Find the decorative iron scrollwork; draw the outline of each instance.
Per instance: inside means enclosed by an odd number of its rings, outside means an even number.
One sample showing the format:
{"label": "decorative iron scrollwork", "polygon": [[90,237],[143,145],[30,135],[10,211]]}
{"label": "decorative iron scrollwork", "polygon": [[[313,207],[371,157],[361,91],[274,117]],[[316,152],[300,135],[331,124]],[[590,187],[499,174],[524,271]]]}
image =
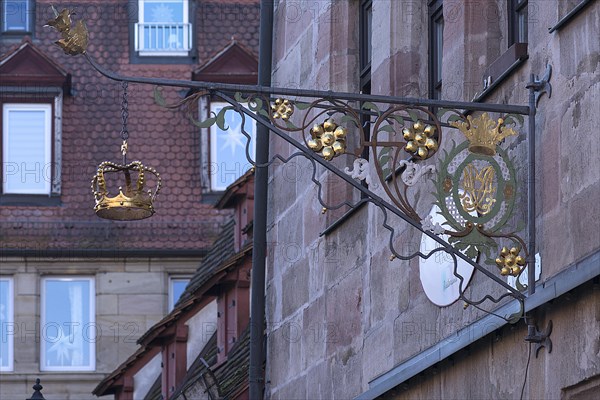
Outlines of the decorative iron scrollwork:
{"label": "decorative iron scrollwork", "polygon": [[[246,155],[251,164],[256,165],[250,154],[251,135],[244,128],[245,118],[251,118],[298,149],[287,157],[277,154],[272,156],[269,164],[278,160],[286,163],[296,157],[305,157],[313,168],[312,180],[318,188],[318,200],[325,211],[344,207],[355,208],[364,203],[372,204],[383,213],[383,226],[389,233],[389,246],[393,259],[407,260],[416,257],[427,259],[440,252],[448,254],[453,260],[453,275],[461,282],[465,279],[458,273],[457,260],[461,259],[508,291],[496,297],[489,293],[477,300],[470,300],[465,293],[465,286],[461,284],[460,298],[468,304],[477,305],[489,300],[496,303],[509,295],[523,301],[524,295],[508,285],[494,272],[474,261],[484,254],[487,265],[498,266],[502,275],[510,265],[510,275],[520,274],[530,256],[526,243],[518,236],[519,228],[507,229],[518,192],[514,165],[505,150],[500,147],[500,142],[516,133],[516,126],[524,124],[521,115],[531,115],[531,107],[494,104],[479,104],[420,99],[409,99],[370,95],[209,83],[139,77],[122,77],[100,67],[85,51],[87,44],[87,31],[80,20],[72,30],[69,11],[64,11],[48,24],[62,33],[63,39],[57,43],[70,55],[84,54],[93,67],[106,76],[116,80],[196,89],[194,93],[176,105],[167,105],[159,89],[155,89],[155,100],[159,105],[173,109],[188,106],[188,115],[198,128],[207,128],[214,125],[225,131],[225,113],[238,112],[242,119],[242,134],[247,138]],[[323,198],[322,184],[316,177],[317,164],[335,174],[364,195],[359,201],[344,200],[341,204],[327,204]],[[391,217],[398,217],[440,245],[431,251],[402,254],[397,247],[396,229]],[[421,185],[415,184],[433,173],[436,202],[446,222],[441,224],[419,215],[417,205]],[[205,94],[217,97],[230,104],[201,121],[194,118],[195,102]],[[445,142],[446,134],[455,134],[458,128],[468,139]],[[343,156],[350,159],[353,169],[342,169],[337,159]],[[378,184],[385,196],[380,195],[356,180],[365,181],[369,185]],[[493,120],[487,112],[510,113]],[[506,249],[497,256],[501,242],[512,242]],[[370,172],[375,172],[378,182],[369,181]],[[113,165],[112,169],[125,170],[128,166]],[[444,234],[449,237],[447,242],[436,236]],[[465,111],[476,113],[467,116]]]}

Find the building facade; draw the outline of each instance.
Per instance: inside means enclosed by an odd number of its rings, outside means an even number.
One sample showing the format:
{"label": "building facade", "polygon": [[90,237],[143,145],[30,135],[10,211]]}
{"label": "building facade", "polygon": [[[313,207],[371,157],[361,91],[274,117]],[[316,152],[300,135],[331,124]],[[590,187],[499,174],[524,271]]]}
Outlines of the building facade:
{"label": "building facade", "polygon": [[234,399],[248,399],[249,333],[249,308],[250,274],[252,253],[253,199],[254,173],[250,171],[231,184],[216,205],[219,209],[228,208],[234,210],[234,217],[226,223],[172,311],[142,335],[138,342],[140,346],[129,358],[98,384],[93,393],[98,396],[113,394],[116,400],[203,399],[225,398]]}
{"label": "building facade", "polygon": [[[93,399],[92,390],[136,349],[136,340],[172,309],[218,234],[223,223],[233,217],[230,210],[213,207],[226,188],[249,168],[243,153],[223,130],[202,131],[197,128],[198,110],[173,111],[163,106],[180,101],[187,93],[141,85],[127,86],[126,128],[129,133],[129,160],[138,159],[160,172],[163,186],[155,204],[156,214],[150,219],[133,222],[103,220],[94,215],[94,202],[90,182],[100,161],[110,160],[120,164],[124,111],[124,87],[103,77],[82,58],[66,56],[56,44],[57,32],[43,25],[55,17],[51,5],[75,11],[74,22],[81,19],[88,25],[90,40],[87,51],[101,66],[121,74],[181,79],[209,78],[214,75],[248,83],[256,80],[256,55],[258,43],[258,6],[256,1],[171,0],[167,1],[79,1],[57,4],[47,1],[1,1],[0,38],[0,88],[2,108],[2,124],[0,211],[0,296],[2,335],[0,350],[0,398],[26,398],[36,378],[41,378],[46,399]],[[203,103],[207,109],[219,106],[206,99]]]}
{"label": "building facade", "polygon": [[[423,234],[398,218],[386,217],[373,203],[330,211],[316,200],[320,189],[312,182],[313,164],[298,157],[270,169],[269,249],[267,279],[267,348],[266,397],[275,399],[324,398],[470,398],[592,399],[600,390],[600,351],[599,331],[600,219],[600,141],[594,132],[599,123],[599,3],[591,1],[421,1],[359,0],[355,1],[278,1],[275,6],[273,86],[468,102],[528,105],[531,74],[542,77],[550,64],[552,92],[540,95],[535,122],[537,142],[535,156],[536,220],[537,246],[532,250],[541,260],[535,293],[524,301],[524,310],[541,333],[552,323],[552,346],[536,351],[536,345],[523,341],[529,330],[524,318],[508,323],[506,310],[519,311],[517,302],[483,303],[476,307],[460,301],[437,307],[426,294],[422,282],[428,280],[427,271],[420,274],[420,257],[404,261],[391,255],[390,242],[405,255],[419,250]],[[528,172],[526,122],[517,135],[501,144],[515,161],[518,194],[514,222],[526,221]],[[362,195],[328,171],[318,167],[315,176],[322,186],[326,205],[360,201]],[[507,293],[479,271],[474,274],[465,293],[474,298]],[[428,178],[414,185],[417,212],[423,217],[431,213],[434,187]],[[448,125],[442,127],[446,139],[437,155],[423,164],[433,166],[465,138]],[[390,199],[378,177],[371,152],[369,189],[384,199]],[[273,134],[270,145],[271,156],[292,154],[296,149]],[[341,170],[353,164],[341,157],[332,162]],[[385,222],[395,229],[393,236],[384,226]],[[500,276],[494,265],[487,268]]]}

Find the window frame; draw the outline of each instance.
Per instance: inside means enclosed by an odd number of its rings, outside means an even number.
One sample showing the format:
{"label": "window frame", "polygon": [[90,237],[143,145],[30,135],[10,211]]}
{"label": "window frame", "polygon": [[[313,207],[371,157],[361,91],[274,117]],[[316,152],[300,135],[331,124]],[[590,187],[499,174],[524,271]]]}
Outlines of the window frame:
{"label": "window frame", "polygon": [[[19,195],[43,195],[48,196],[52,194],[52,183],[54,175],[53,149],[54,129],[53,124],[54,106],[52,103],[44,102],[1,102],[2,110],[2,153],[0,157],[2,164],[0,168],[2,175],[2,186],[0,189],[2,194]],[[32,111],[44,111],[44,160],[41,172],[45,169],[47,164],[50,164],[50,179],[45,179],[44,190],[25,190],[13,191],[7,188],[7,181],[4,177],[4,167],[8,158],[9,150],[8,142],[11,135],[9,128],[9,119],[8,114],[13,110]]]}
{"label": "window frame", "polygon": [[[443,82],[442,76],[443,64],[443,35],[444,27],[443,4],[443,0],[429,0],[428,5],[428,45],[429,49],[428,60],[428,73],[429,77],[428,82],[429,98],[434,99],[441,99]],[[438,44],[437,36],[438,30],[441,25],[442,42]],[[440,45],[441,52],[438,52],[438,45]]]}
{"label": "window frame", "polygon": [[[176,301],[173,297],[174,293],[173,287],[173,283],[177,281],[182,281],[180,282],[186,281],[186,288],[189,283],[191,279],[191,275],[173,275],[169,276],[168,297],[168,312],[171,312],[174,308],[175,305],[179,299],[179,297]],[[184,290],[185,293],[185,287]]]}
{"label": "window frame", "polygon": [[371,90],[371,73],[372,51],[372,0],[361,0],[359,12],[359,58],[360,88],[362,94],[370,94]]}
{"label": "window frame", "polygon": [[[185,57],[189,57],[194,45],[194,23],[190,21],[192,20],[191,6],[189,0],[182,0],[183,6],[183,21],[181,22],[185,27],[187,24],[187,29],[184,28],[183,37],[184,45],[187,41],[188,46],[181,50],[144,50],[142,46],[143,40],[143,35],[140,35],[140,29],[139,24],[145,24],[144,15],[145,3],[149,2],[159,2],[159,0],[138,0],[137,5],[137,21],[133,25],[134,36],[133,45],[133,49],[138,56],[143,58],[150,57],[173,57],[178,58]],[[186,36],[186,30],[187,32],[187,39]]]}
{"label": "window frame", "polygon": [[51,117],[51,138],[50,142],[51,150],[51,169],[50,192],[41,194],[13,193],[6,193],[4,190],[4,181],[0,186],[0,205],[22,205],[45,206],[53,206],[60,205],[61,184],[62,146],[62,133],[63,91],[57,87],[54,94],[39,96],[34,92],[28,92],[22,93],[15,87],[8,87],[5,89],[6,95],[0,99],[0,181],[3,176],[4,161],[4,104],[27,104],[31,105],[44,104],[52,104]]}
{"label": "window frame", "polygon": [[[372,76],[371,72],[372,60],[372,38],[373,26],[372,22],[373,12],[373,4],[372,0],[360,0],[358,11],[358,30],[359,28],[358,59],[359,66],[358,75],[359,89],[361,94],[371,94],[371,88]],[[363,201],[368,196],[364,193],[360,191],[360,197],[361,201],[358,206],[349,209],[340,215],[336,213],[328,214],[326,228],[318,236],[324,236],[329,234],[334,231],[347,220],[364,207],[367,202]],[[368,109],[363,108],[364,102],[360,102],[359,108],[360,122],[363,128],[364,141],[369,141],[371,138],[371,114]],[[359,157],[368,161],[370,160],[370,147],[365,147]],[[361,186],[368,188],[368,184],[366,180],[361,180]]]}
{"label": "window frame", "polygon": [[[372,0],[361,0],[359,12],[359,74],[360,93],[365,94],[371,94],[371,83],[372,77],[371,73],[372,53],[372,17],[373,13],[372,6]],[[361,103],[361,123],[364,129],[365,140],[370,140],[370,115],[364,111]],[[360,156],[369,161],[369,149],[365,148]]]}
{"label": "window frame", "polygon": [[[96,326],[96,299],[95,278],[90,276],[70,275],[52,275],[42,277],[40,287],[40,321],[42,329],[40,335],[45,331],[45,327],[48,321],[46,319],[46,296],[47,292],[46,283],[51,280],[66,281],[74,281],[85,280],[89,281],[89,322],[85,325],[92,325]],[[66,366],[46,366],[46,360],[47,342],[44,337],[40,337],[40,371],[49,372],[91,372],[96,370],[96,340],[88,340],[83,342],[89,345],[89,354],[90,364],[86,366],[64,367]]]}
{"label": "window frame", "polygon": [[[245,164],[242,165],[239,171],[235,171],[235,174],[239,174],[232,182],[224,186],[223,185],[219,186],[213,185],[214,178],[220,172],[215,173],[211,173],[213,165],[218,164],[217,157],[214,155],[218,154],[216,135],[219,129],[216,123],[209,128],[208,141],[207,145],[208,149],[207,177],[209,181],[207,186],[209,193],[222,193],[234,182],[252,167],[251,163],[246,158],[244,149],[244,158]],[[251,136],[250,143],[251,156],[255,156],[256,152],[256,121],[247,116],[246,117],[246,121],[250,121],[254,127],[254,131]],[[208,104],[208,115],[214,112],[213,105],[217,104],[225,106],[223,107],[232,106],[229,103],[221,101],[215,101],[211,100]],[[244,140],[247,140],[246,136],[242,133]],[[243,143],[245,147],[247,142]],[[244,169],[245,165],[249,167]],[[235,112],[235,110],[231,110],[231,112]]]}
{"label": "window frame", "polygon": [[[508,14],[508,48],[518,43],[528,43],[528,0],[507,0]],[[524,19],[524,24],[522,27],[520,24],[522,16]]]}
{"label": "window frame", "polygon": [[[7,317],[8,324],[13,323],[14,325],[14,278],[11,276],[0,276],[0,281],[4,281],[8,282],[7,300],[8,304]],[[14,371],[14,334],[9,335],[7,329],[8,351],[8,365],[4,368],[0,363],[0,372],[10,372]],[[4,332],[5,331],[4,327],[0,327],[1,331],[0,332]]]}
{"label": "window frame", "polygon": [[26,20],[25,25],[25,29],[7,29],[6,13],[8,10],[7,6],[10,2],[0,2],[0,34],[4,36],[21,36],[27,34],[32,35],[33,31],[35,16],[35,1],[29,0],[24,1],[26,9],[25,12]]}
{"label": "window frame", "polygon": [[[507,0],[507,21],[505,26],[507,30],[507,48],[498,58],[488,65],[483,74],[483,90],[472,99],[473,102],[480,102],[487,98],[498,86],[518,68],[525,63],[528,58],[528,27],[528,0]],[[518,15],[516,14],[524,11],[525,9],[525,42],[516,41],[519,36]]]}

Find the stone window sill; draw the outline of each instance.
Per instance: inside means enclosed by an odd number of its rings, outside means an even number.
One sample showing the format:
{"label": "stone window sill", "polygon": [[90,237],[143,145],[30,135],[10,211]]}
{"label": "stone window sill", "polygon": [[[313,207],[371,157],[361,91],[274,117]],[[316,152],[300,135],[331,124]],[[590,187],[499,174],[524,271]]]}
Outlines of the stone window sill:
{"label": "stone window sill", "polygon": [[515,43],[486,69],[484,76],[484,80],[488,82],[488,86],[480,93],[475,95],[473,102],[481,102],[516,69],[524,63],[528,59],[527,48],[527,43]]}

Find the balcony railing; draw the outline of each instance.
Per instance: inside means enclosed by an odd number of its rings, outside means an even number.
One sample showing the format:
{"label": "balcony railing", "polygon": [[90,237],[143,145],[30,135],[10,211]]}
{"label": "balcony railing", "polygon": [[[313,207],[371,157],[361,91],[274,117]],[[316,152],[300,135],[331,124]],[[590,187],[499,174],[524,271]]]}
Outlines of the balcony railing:
{"label": "balcony railing", "polygon": [[191,23],[135,23],[135,50],[140,52],[141,55],[186,55],[191,49]]}

